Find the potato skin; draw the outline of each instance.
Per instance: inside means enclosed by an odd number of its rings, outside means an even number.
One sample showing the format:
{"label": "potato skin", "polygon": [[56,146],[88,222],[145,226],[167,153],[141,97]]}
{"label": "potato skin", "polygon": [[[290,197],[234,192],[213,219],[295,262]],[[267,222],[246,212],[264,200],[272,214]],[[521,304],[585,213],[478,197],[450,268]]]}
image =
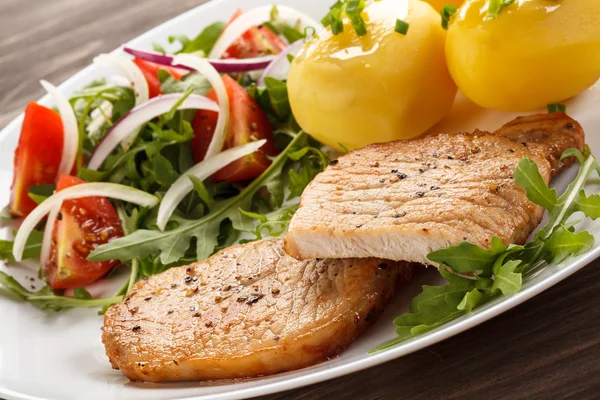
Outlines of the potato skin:
{"label": "potato skin", "polygon": [[425,1],[431,5],[435,10],[435,11],[440,12],[445,5],[447,4],[451,4],[455,6],[455,7],[459,7],[463,2],[463,0],[423,0]]}
{"label": "potato skin", "polygon": [[488,0],[467,0],[451,20],[446,43],[446,54],[449,68],[453,78],[463,93],[471,100],[483,107],[511,111],[530,111],[570,98],[592,85],[600,76],[600,0],[521,0],[503,9],[496,19],[486,19]]}
{"label": "potato skin", "polygon": [[[372,143],[412,138],[422,134],[441,119],[451,108],[457,89],[447,70],[444,51],[446,33],[441,27],[439,14],[429,5],[419,0],[382,0],[371,4],[364,10],[367,32],[367,36],[359,37],[349,23],[345,24],[344,33],[334,36],[328,29],[307,45],[301,53],[294,59],[288,79],[288,87],[291,106],[295,117],[301,128],[320,141],[339,151],[360,148]],[[411,24],[406,36],[394,31],[397,17]]]}

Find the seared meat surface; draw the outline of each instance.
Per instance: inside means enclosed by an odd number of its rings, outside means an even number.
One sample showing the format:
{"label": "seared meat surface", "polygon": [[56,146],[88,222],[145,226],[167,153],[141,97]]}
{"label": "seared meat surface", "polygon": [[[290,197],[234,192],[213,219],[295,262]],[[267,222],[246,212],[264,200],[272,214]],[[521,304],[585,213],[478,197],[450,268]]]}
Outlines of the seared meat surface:
{"label": "seared meat surface", "polygon": [[409,264],[373,259],[321,260],[298,261],[284,254],[282,240],[272,240],[233,246],[222,251],[205,261],[172,269],[137,283],[132,291],[123,302],[110,308],[106,313],[102,339],[111,364],[132,380],[141,381],[206,380],[267,375],[308,366],[334,355],[353,341],[377,316],[394,293],[399,281],[409,281],[413,270]]}
{"label": "seared meat surface", "polygon": [[541,221],[543,210],[528,200],[523,189],[517,186],[512,175],[522,157],[528,157],[536,162],[546,183],[567,164],[559,162],[560,154],[569,148],[583,149],[584,135],[581,126],[562,112],[518,118],[493,133],[483,132],[429,135],[417,139],[372,145],[340,157],[313,180],[302,195],[300,208],[292,219],[285,240],[285,251],[298,259],[321,258],[378,257],[389,259],[431,264],[426,257],[429,252],[459,244],[463,239],[487,248],[495,235],[505,243],[523,243]]}

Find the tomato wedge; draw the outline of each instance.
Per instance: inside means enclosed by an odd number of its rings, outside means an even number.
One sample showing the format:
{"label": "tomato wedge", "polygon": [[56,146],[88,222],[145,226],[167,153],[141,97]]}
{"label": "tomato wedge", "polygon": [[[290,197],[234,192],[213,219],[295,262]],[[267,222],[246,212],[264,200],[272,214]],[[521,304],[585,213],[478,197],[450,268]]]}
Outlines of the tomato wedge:
{"label": "tomato wedge", "polygon": [[[223,79],[230,102],[230,118],[227,135],[223,149],[227,149],[265,138],[267,142],[258,151],[234,162],[223,168],[212,176],[213,181],[242,181],[252,179],[258,176],[267,169],[271,162],[265,155],[276,155],[277,151],[273,143],[272,127],[265,113],[247,91],[228,75],[224,75]],[[217,112],[199,110],[194,119],[192,124],[195,136],[192,140],[192,149],[195,161],[199,162],[203,160],[213,136],[218,116]],[[216,94],[213,90],[206,96],[218,102]]]}
{"label": "tomato wedge", "polygon": [[[44,270],[52,289],[68,289],[81,287],[89,284],[101,278],[120,262],[116,260],[97,262],[87,260],[88,255],[97,247],[115,238],[122,237],[123,232],[120,220],[115,210],[109,200],[103,197],[88,197],[79,199],[67,200],[63,202],[52,233],[52,242],[49,259],[44,266]],[[57,191],[86,182],[78,178],[68,175],[61,175],[57,184]]]}
{"label": "tomato wedge", "polygon": [[149,90],[149,97],[152,98],[162,94],[160,89],[161,83],[158,76],[158,71],[161,69],[167,70],[177,81],[183,76],[183,72],[175,68],[168,67],[147,61],[135,57],[134,62],[140,69],[144,75],[148,84]]}
{"label": "tomato wedge", "polygon": [[[222,59],[240,59],[251,58],[279,53],[287,47],[286,43],[282,40],[268,28],[264,26],[255,26],[246,31],[242,36],[232,43],[228,49],[224,53]],[[245,12],[241,9],[237,9],[234,13],[228,23],[228,25]]]}
{"label": "tomato wedge", "polygon": [[9,209],[13,216],[22,217],[27,216],[37,205],[28,195],[28,191],[31,186],[43,184],[55,184],[61,160],[63,141],[63,130],[62,121],[58,113],[48,108],[31,101],[26,108],[17,149],[15,150],[13,179]]}

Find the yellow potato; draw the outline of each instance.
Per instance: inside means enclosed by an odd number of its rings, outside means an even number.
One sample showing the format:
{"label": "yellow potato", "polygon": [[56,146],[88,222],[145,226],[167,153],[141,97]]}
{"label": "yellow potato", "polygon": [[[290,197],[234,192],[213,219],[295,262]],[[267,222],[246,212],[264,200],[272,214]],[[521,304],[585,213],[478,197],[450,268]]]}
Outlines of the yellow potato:
{"label": "yellow potato", "polygon": [[[371,4],[362,12],[366,23],[367,35],[360,37],[346,20],[343,33],[335,36],[328,30],[305,46],[304,50],[294,59],[288,80],[289,98],[294,115],[301,128],[320,141],[338,150],[359,148],[371,143],[416,137],[438,122],[450,109],[457,90],[445,65],[444,46],[446,33],[441,27],[439,14],[421,0],[381,0]],[[394,31],[397,18],[410,23],[406,36]]]}
{"label": "yellow potato", "polygon": [[446,54],[450,71],[459,88],[470,99],[482,107],[512,111],[529,111],[562,101],[579,93],[594,83],[600,76],[600,0],[519,0],[503,9],[496,19],[486,19],[488,0],[467,0],[451,20],[446,43]]}
{"label": "yellow potato", "polygon": [[455,6],[455,7],[459,7],[463,2],[463,0],[424,0],[428,3],[437,11],[440,12],[445,5],[447,4],[451,4]]}

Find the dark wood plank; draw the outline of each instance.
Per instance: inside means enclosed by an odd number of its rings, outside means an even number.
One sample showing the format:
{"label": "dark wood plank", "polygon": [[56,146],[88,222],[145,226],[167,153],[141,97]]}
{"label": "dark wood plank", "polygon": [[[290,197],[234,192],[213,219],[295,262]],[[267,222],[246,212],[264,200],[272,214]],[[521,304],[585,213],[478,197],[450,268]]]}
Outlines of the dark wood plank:
{"label": "dark wood plank", "polygon": [[[461,399],[470,398],[501,399],[555,399],[559,398],[590,399],[600,397],[600,333],[600,262],[595,262],[582,271],[538,297],[497,318],[458,336],[411,355],[368,370],[305,388],[260,398],[264,400],[351,399]],[[1,0],[0,8],[0,127],[4,126],[23,109],[27,101],[40,97],[43,92],[37,81],[43,78],[59,83],[89,63],[94,55],[112,49],[161,22],[204,2],[200,0],[143,0],[133,1],[111,0],[98,1],[78,0]]]}

